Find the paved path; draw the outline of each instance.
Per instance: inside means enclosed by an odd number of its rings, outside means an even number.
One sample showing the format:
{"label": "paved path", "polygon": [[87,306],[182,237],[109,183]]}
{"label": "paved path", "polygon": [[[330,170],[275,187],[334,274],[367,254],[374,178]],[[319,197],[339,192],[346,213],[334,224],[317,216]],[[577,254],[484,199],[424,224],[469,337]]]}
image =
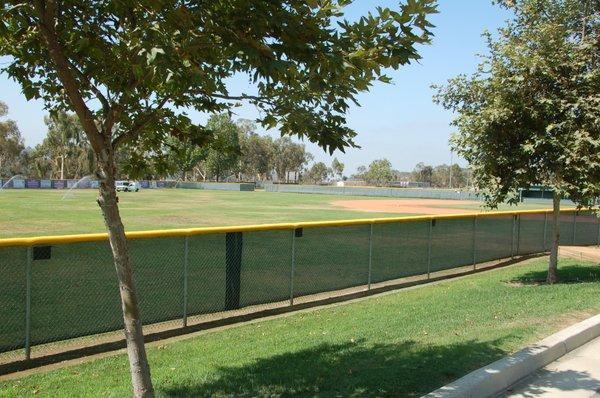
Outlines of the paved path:
{"label": "paved path", "polygon": [[571,352],[536,372],[532,376],[516,386],[510,391],[500,397],[519,398],[529,398],[533,397],[540,398],[600,398],[600,337]]}

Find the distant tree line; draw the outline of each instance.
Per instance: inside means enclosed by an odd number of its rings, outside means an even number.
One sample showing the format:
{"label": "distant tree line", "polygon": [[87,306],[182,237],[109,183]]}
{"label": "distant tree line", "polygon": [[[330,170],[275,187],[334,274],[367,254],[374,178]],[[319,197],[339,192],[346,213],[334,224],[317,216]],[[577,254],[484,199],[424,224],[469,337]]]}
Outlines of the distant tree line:
{"label": "distant tree line", "polygon": [[416,165],[412,172],[404,172],[393,169],[391,162],[387,159],[379,159],[373,161],[367,166],[359,166],[356,173],[352,175],[352,179],[365,181],[367,185],[378,186],[387,186],[394,185],[398,182],[414,182],[433,187],[442,188],[465,188],[470,185],[471,177],[471,171],[456,164],[451,166],[444,164],[436,166],[432,166],[421,162]]}
{"label": "distant tree line", "polygon": [[428,183],[430,186],[440,188],[464,188],[471,185],[471,171],[467,168],[463,168],[456,164],[449,165],[445,164],[433,166],[421,162],[416,165],[411,174],[411,181],[424,183]]}
{"label": "distant tree line", "polygon": [[[254,122],[242,119],[234,122],[229,114],[218,114],[210,117],[206,125],[212,136],[209,145],[202,145],[188,136],[184,138],[175,131],[163,144],[161,150],[143,152],[134,147],[126,145],[117,154],[117,165],[120,178],[145,179],[179,179],[189,181],[247,181],[270,180],[277,176],[278,182],[297,182],[309,184],[321,184],[344,179],[345,165],[335,157],[329,167],[323,162],[316,162],[309,166],[314,157],[306,149],[304,144],[293,142],[288,136],[276,139],[258,134]],[[0,101],[0,176],[5,178],[18,174],[41,179],[77,179],[94,173],[95,168],[93,151],[75,114],[62,112],[44,117],[47,133],[43,141],[33,148],[26,147],[16,122],[8,118],[8,106]],[[398,181],[408,181],[418,182],[441,188],[463,188],[469,185],[470,171],[455,164],[432,166],[420,162],[410,173],[394,170],[390,161],[386,159],[376,159],[367,166],[360,166],[352,177],[375,186],[386,186]]]}
{"label": "distant tree line", "polygon": [[[161,150],[142,152],[138,148],[126,145],[117,154],[117,165],[120,178],[144,179],[163,179],[170,178],[191,181],[226,181],[230,180],[245,181],[269,180],[276,176],[280,182],[290,182],[290,176],[295,183],[300,178],[302,182],[321,183],[332,177],[342,178],[344,165],[335,158],[330,168],[320,161],[307,169],[308,163],[313,160],[312,154],[307,151],[304,144],[294,142],[288,137],[274,138],[257,134],[255,123],[244,119],[235,121],[227,114],[218,114],[210,117],[206,125],[212,136],[209,145],[202,145],[190,138],[184,138],[175,131],[163,144]],[[8,118],[8,106],[0,101],[0,177],[7,178],[18,174],[40,179],[77,179],[94,173],[95,168],[93,151],[75,114],[62,112],[44,117],[47,128],[46,136],[41,143],[32,148],[26,146],[16,122]]]}

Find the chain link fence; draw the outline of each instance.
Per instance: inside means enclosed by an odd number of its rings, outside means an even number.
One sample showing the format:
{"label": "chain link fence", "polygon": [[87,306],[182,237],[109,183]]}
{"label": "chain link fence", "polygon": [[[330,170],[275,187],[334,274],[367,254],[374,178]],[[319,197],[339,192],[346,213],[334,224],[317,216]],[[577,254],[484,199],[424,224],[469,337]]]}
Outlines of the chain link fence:
{"label": "chain link fence", "polygon": [[[420,275],[425,277],[433,273],[510,257],[548,251],[551,243],[551,212],[523,212],[452,216],[442,216],[274,225],[271,229],[266,227],[235,229],[199,229],[186,235],[181,233],[159,237],[128,239],[143,324],[148,326],[170,321],[170,327],[186,326],[190,317],[234,311],[248,307],[277,303],[291,304],[304,296],[356,287],[370,288],[371,284]],[[85,236],[79,236],[79,242],[67,243],[52,242],[28,247],[28,239],[0,240],[0,270],[3,282],[0,286],[0,353],[22,349],[28,358],[32,346],[119,330],[123,325],[116,277],[110,248],[106,240],[86,241]],[[600,245],[600,222],[594,213],[566,211],[560,215],[561,245]]]}

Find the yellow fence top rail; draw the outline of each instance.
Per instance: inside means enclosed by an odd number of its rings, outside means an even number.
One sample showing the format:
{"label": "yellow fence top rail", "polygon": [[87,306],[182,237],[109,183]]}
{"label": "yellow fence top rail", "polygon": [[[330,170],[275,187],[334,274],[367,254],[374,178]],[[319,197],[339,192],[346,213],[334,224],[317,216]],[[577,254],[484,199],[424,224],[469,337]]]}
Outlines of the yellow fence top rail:
{"label": "yellow fence top rail", "polygon": [[[342,220],[307,222],[250,225],[236,226],[212,227],[159,230],[137,231],[126,232],[127,239],[137,239],[167,237],[181,237],[208,234],[222,234],[232,232],[243,232],[305,228],[332,227],[375,224],[412,222],[436,220],[443,220],[467,218],[486,218],[510,215],[514,216],[519,215],[543,214],[552,213],[552,209],[540,209],[538,210],[476,212],[441,215],[407,216],[400,217]],[[85,234],[50,236],[45,236],[14,238],[0,239],[0,247],[27,246],[89,242],[108,240],[108,233],[95,233],[93,234]],[[567,213],[578,212],[578,209],[563,209],[560,213]]]}

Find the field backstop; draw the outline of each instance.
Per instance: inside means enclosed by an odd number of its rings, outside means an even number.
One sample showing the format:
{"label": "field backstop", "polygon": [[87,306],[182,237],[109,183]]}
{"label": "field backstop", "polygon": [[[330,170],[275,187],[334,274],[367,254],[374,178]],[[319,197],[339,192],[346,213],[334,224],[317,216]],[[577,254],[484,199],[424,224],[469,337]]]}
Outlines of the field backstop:
{"label": "field backstop", "polygon": [[[547,211],[506,212],[280,224],[135,232],[128,233],[129,248],[134,269],[142,319],[145,325],[175,320],[178,325],[186,325],[188,317],[234,310],[250,306],[281,302],[292,304],[299,297],[353,287],[370,288],[374,283],[436,272],[510,257],[548,251],[551,238],[551,213]],[[122,319],[116,277],[106,234],[0,239],[0,353],[22,349],[28,358],[31,346],[122,329]],[[600,222],[594,213],[565,210],[560,215],[562,245],[600,245]]]}

